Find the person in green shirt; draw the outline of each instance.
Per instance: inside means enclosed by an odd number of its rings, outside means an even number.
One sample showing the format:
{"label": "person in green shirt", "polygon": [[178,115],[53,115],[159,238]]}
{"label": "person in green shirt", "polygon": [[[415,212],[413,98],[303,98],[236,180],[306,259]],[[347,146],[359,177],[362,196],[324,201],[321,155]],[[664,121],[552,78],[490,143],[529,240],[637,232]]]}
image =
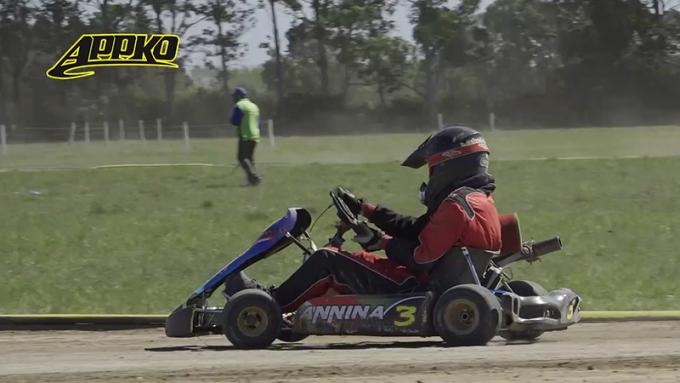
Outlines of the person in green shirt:
{"label": "person in green shirt", "polygon": [[255,149],[260,138],[259,125],[259,109],[257,105],[248,99],[246,88],[238,87],[231,93],[235,104],[230,119],[231,124],[237,127],[239,140],[238,143],[237,158],[247,177],[248,183],[253,186],[259,185],[263,179],[256,173],[253,156]]}

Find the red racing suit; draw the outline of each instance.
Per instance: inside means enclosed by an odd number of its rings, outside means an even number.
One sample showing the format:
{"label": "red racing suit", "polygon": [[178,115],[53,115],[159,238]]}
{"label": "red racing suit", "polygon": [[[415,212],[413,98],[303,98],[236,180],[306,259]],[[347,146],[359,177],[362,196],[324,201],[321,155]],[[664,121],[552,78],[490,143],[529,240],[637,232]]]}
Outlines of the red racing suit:
{"label": "red racing suit", "polygon": [[[285,282],[271,293],[286,313],[293,311],[306,300],[323,295],[331,287],[340,293],[373,294],[409,292],[428,285],[430,277],[437,269],[438,261],[454,247],[464,247],[497,252],[501,247],[501,232],[499,219],[492,196],[483,191],[462,186],[449,194],[432,213],[427,213],[419,217],[402,216],[385,207],[365,204],[362,209],[365,217],[387,234],[380,243],[388,258],[365,252],[351,253],[332,248],[319,249]],[[437,270],[441,273],[448,270]]]}
{"label": "red racing suit", "polygon": [[401,216],[384,207],[364,206],[364,213],[369,220],[387,234],[381,244],[388,258],[397,264],[402,265],[413,272],[429,272],[436,262],[454,246],[493,251],[498,251],[501,247],[501,232],[499,218],[493,199],[490,194],[471,188],[463,187],[453,191],[437,208],[432,214],[426,214],[417,218]]}

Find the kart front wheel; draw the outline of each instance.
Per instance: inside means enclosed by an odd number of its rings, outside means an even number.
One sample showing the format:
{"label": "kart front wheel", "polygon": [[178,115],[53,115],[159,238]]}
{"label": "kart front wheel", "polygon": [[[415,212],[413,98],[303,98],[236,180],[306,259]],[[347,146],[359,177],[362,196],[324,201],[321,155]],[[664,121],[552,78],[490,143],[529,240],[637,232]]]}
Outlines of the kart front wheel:
{"label": "kart front wheel", "polygon": [[477,285],[467,284],[453,287],[445,291],[437,301],[433,313],[433,323],[436,331],[448,345],[457,346],[464,346],[485,345],[495,336],[501,321],[501,308],[498,299],[487,289]]}
{"label": "kart front wheel", "polygon": [[254,289],[245,289],[231,296],[224,309],[222,327],[224,333],[228,340],[237,348],[252,349],[265,348],[272,344],[279,334],[281,326],[281,312],[278,305],[271,296],[262,290]]}

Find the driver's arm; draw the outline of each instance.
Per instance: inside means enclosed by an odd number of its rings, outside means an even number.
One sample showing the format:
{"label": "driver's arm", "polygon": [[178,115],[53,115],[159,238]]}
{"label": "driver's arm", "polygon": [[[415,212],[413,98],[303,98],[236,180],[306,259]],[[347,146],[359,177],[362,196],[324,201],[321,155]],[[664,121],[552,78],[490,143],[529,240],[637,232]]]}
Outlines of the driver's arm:
{"label": "driver's arm", "polygon": [[362,206],[362,213],[368,220],[390,236],[410,240],[417,240],[420,233],[427,223],[429,217],[427,214],[417,217],[401,215],[386,207],[379,205],[376,206],[365,202]]}

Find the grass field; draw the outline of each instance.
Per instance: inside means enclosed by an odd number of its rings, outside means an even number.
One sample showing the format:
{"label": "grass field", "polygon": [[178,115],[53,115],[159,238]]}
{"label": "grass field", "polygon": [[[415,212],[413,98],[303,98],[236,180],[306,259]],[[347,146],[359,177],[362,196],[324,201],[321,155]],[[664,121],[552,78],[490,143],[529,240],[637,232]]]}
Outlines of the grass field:
{"label": "grass field", "polygon": [[[373,201],[379,201],[405,213],[420,214],[415,192],[425,172],[400,168],[394,161],[422,139],[422,134],[374,137],[294,138],[282,140],[275,151],[264,146],[260,157],[279,164],[259,166],[267,182],[260,188],[242,188],[243,176],[227,167],[122,168],[55,172],[3,172],[0,180],[0,313],[165,313],[183,300],[193,289],[249,245],[266,225],[283,214],[288,206],[306,206],[316,215],[328,205],[327,190],[340,183]],[[559,233],[566,248],[535,265],[519,265],[513,268],[514,276],[536,280],[550,288],[569,286],[584,296],[586,309],[680,309],[680,263],[676,249],[680,248],[680,202],[676,196],[680,187],[680,128],[669,128],[518,132],[494,132],[489,134],[495,160],[491,168],[498,181],[496,199],[500,212],[518,211],[525,238],[542,239]],[[88,166],[107,163],[192,161],[229,164],[234,151],[227,142],[202,142],[206,149],[186,154],[150,143],[144,151],[140,145],[122,145],[118,148],[71,148],[72,154],[65,154],[66,145],[44,145],[10,146],[11,153],[0,164],[5,168]],[[252,273],[267,283],[278,283],[298,265],[302,256],[294,248],[254,266]],[[551,157],[640,155],[649,157],[631,159],[549,160],[541,161],[521,160],[522,152],[526,158]],[[320,242],[330,234],[334,214],[327,214],[312,232]],[[302,148],[292,146],[293,141],[308,143]],[[130,154],[118,158],[118,150]]]}
{"label": "grass field", "polygon": [[[597,128],[501,131],[485,132],[495,160],[520,160],[536,158],[587,157],[671,156],[680,154],[680,127],[621,128]],[[112,142],[107,146],[101,142],[68,144],[32,144],[10,145],[6,156],[0,156],[0,169],[35,168],[79,168],[110,164],[139,163],[205,163],[227,165],[235,163],[235,142],[231,139],[192,140],[192,152],[185,152],[183,141],[168,141],[158,142],[149,140],[145,143],[137,141]],[[257,160],[261,163],[293,165],[316,163],[327,164],[356,164],[398,161],[426,137],[427,133],[382,135],[309,137],[280,137],[276,139],[276,147],[272,149],[266,139],[262,140],[257,152]]]}

